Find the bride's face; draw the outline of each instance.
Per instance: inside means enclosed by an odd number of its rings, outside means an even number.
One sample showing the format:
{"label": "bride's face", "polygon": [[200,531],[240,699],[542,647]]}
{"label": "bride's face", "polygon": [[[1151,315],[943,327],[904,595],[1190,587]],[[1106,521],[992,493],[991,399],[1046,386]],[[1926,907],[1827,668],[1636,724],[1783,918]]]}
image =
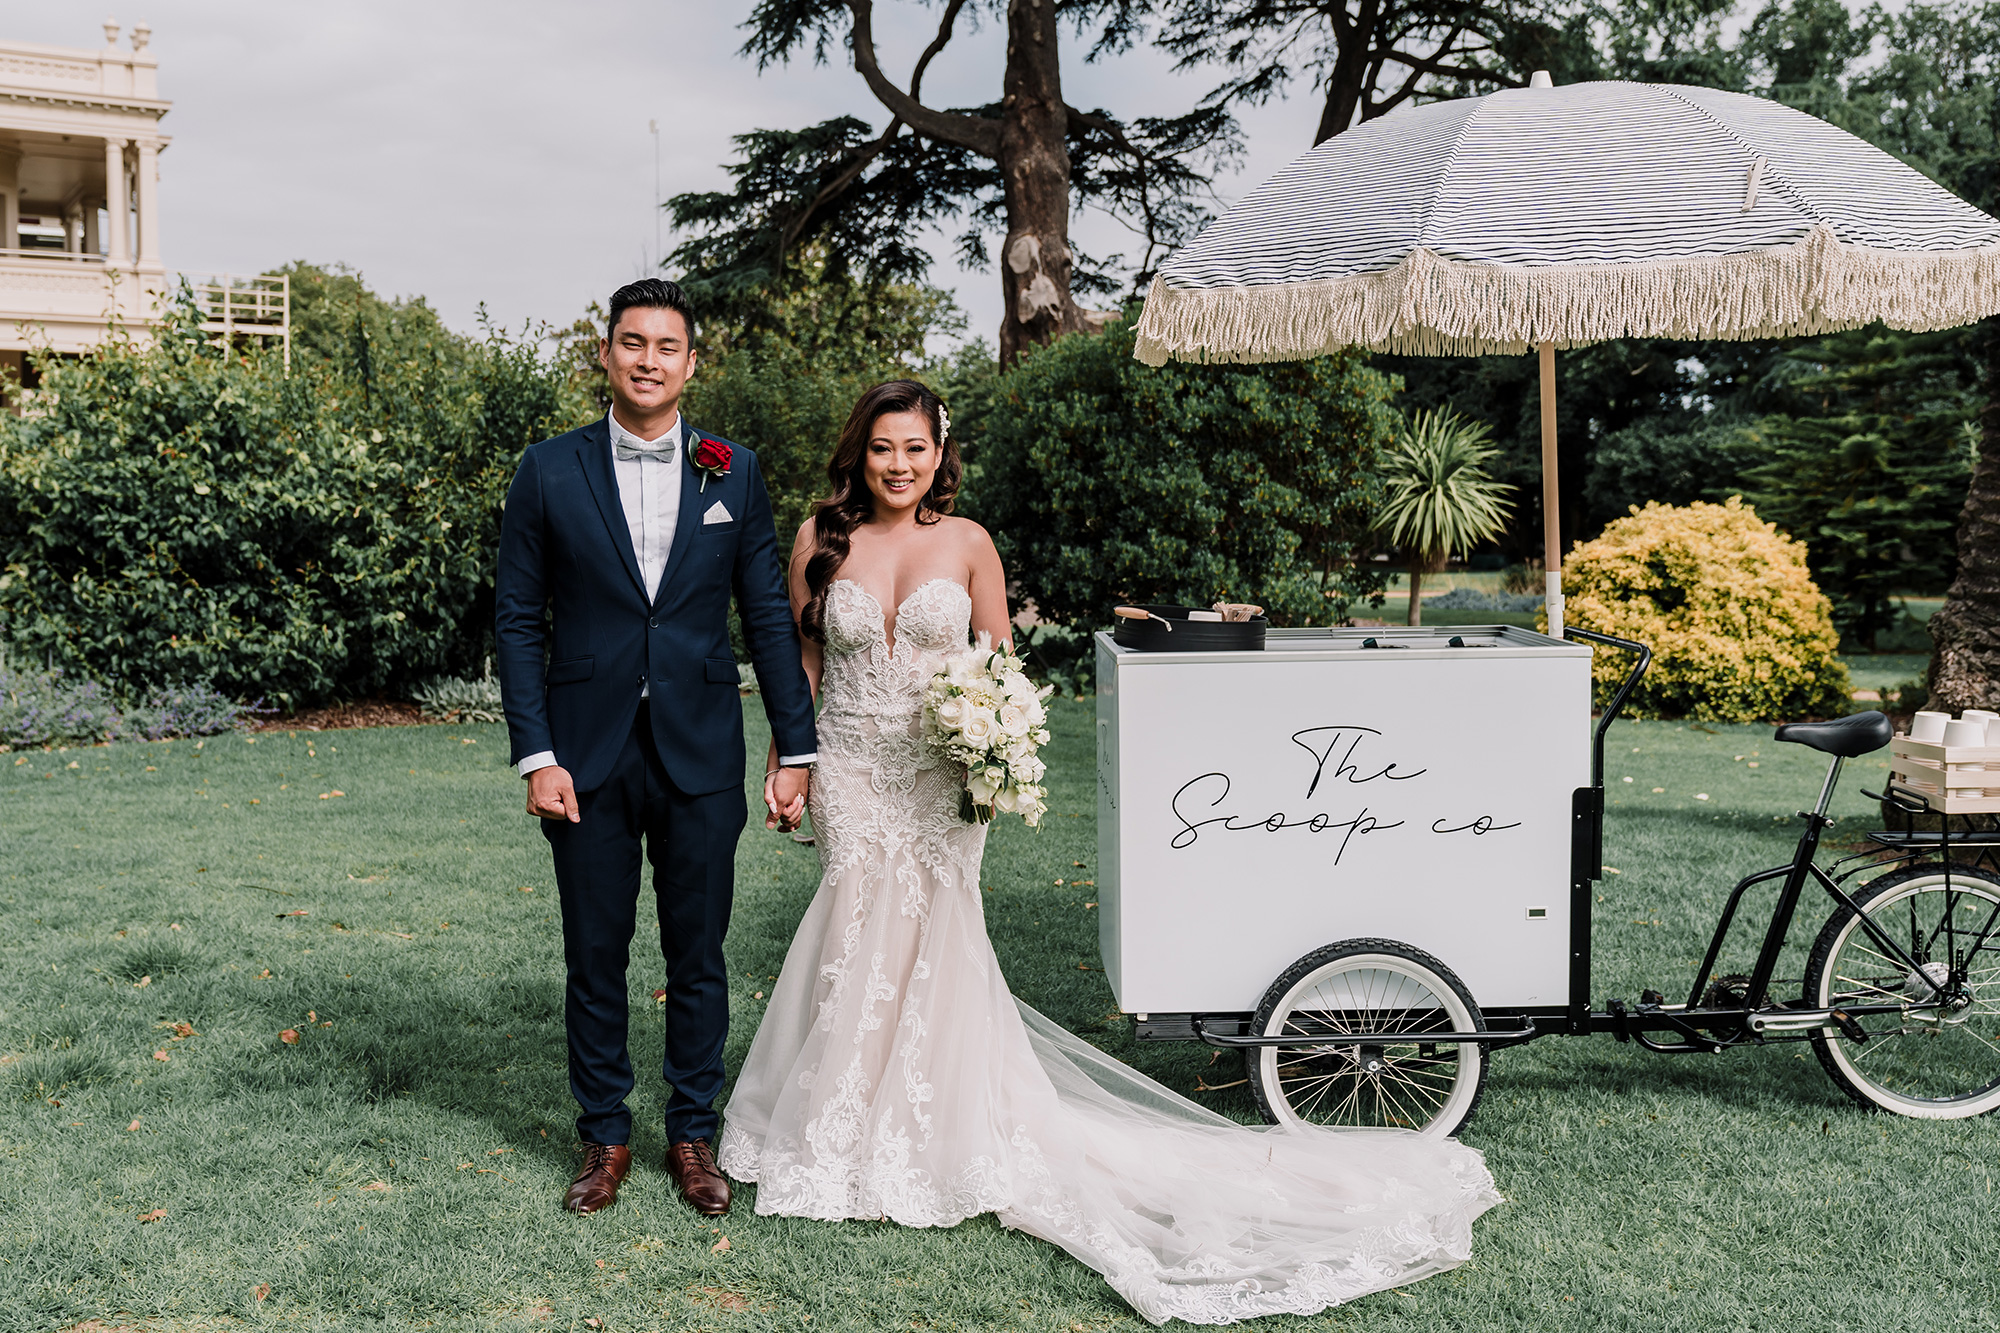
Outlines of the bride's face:
{"label": "bride's face", "polygon": [[929,490],[939,454],[927,413],[913,410],[879,415],[872,428],[865,455],[865,477],[879,512],[912,510]]}

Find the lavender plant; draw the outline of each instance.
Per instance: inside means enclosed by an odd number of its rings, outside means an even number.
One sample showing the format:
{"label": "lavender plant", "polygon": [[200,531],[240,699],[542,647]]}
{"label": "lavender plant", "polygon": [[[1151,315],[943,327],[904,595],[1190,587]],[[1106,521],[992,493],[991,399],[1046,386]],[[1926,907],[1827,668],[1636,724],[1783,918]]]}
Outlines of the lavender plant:
{"label": "lavender plant", "polygon": [[160,687],[129,703],[122,703],[104,683],[57,668],[25,669],[0,650],[0,751],[49,745],[210,735],[246,727],[255,717],[275,711],[256,703],[234,701],[207,683],[175,684]]}

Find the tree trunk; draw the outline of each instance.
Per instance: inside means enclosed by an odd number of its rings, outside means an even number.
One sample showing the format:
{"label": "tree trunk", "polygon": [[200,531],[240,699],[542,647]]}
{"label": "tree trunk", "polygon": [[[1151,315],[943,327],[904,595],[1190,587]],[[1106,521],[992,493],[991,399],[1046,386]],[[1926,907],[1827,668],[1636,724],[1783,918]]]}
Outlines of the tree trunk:
{"label": "tree trunk", "polygon": [[1409,571],[1409,597],[1406,618],[1406,625],[1416,626],[1421,624],[1421,595],[1422,561],[1413,559]]}
{"label": "tree trunk", "polygon": [[1930,708],[1957,712],[1967,708],[1992,708],[2000,697],[2000,320],[1988,320],[1985,350],[1988,400],[1981,414],[1981,442],[1957,534],[1958,571],[1944,604],[1928,623],[1935,650],[1929,672]]}
{"label": "tree trunk", "polygon": [[1337,33],[1337,56],[1328,76],[1321,118],[1315,136],[1315,146],[1353,126],[1364,92],[1365,77],[1373,42],[1373,29],[1379,17],[1379,0],[1362,0],[1347,31]]}
{"label": "tree trunk", "polygon": [[1005,368],[1029,348],[1084,326],[1071,296],[1072,256],[1067,243],[1071,166],[1066,147],[1067,117],[1061,91],[1056,0],[1008,0],[1008,44],[1002,101],[998,159],[1003,179],[1008,230],[1002,252],[1003,316],[999,339],[1000,364]]}

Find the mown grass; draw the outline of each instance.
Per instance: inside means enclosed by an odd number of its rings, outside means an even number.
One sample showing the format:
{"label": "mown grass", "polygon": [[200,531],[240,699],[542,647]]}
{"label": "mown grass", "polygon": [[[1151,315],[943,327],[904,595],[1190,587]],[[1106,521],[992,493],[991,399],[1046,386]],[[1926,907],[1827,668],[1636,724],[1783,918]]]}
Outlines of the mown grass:
{"label": "mown grass", "polygon": [[[720,1226],[683,1209],[662,1172],[658,1080],[641,1084],[634,1177],[611,1213],[577,1220],[556,1207],[574,1160],[560,1016],[560,944],[548,861],[494,727],[420,728],[114,747],[0,758],[0,1330],[75,1326],[504,1329],[949,1329],[1096,1330],[1140,1324],[1093,1275],[1051,1248],[981,1219],[944,1232],[755,1218],[745,1198]],[[1870,1115],[1846,1103],[1799,1046],[1670,1059],[1594,1038],[1552,1039],[1501,1054],[1469,1141],[1485,1150],[1510,1202],[1477,1225],[1475,1261],[1455,1272],[1284,1327],[1351,1330],[1853,1330],[1990,1327],[2000,1290],[1994,1122],[1922,1123]],[[1722,895],[1741,872],[1785,859],[1797,810],[1818,791],[1818,757],[1771,743],[1768,728],[1620,724],[1610,747],[1611,812],[1597,938],[1599,996],[1684,987]],[[1090,711],[1065,704],[1056,713],[1054,813],[1040,833],[998,824],[985,872],[987,918],[1011,982],[1028,1002],[1180,1090],[1241,1076],[1196,1047],[1134,1045],[1097,970]],[[731,1063],[739,1061],[816,871],[810,850],[753,830],[739,852]],[[660,1029],[647,998],[660,970],[642,929],[632,974],[638,1064],[657,1068]],[[1857,788],[1882,768],[1858,763],[1838,805],[1843,837],[1870,823]],[[1239,1119],[1252,1114],[1241,1087],[1196,1095]],[[1271,929],[1218,903],[1218,931]]]}

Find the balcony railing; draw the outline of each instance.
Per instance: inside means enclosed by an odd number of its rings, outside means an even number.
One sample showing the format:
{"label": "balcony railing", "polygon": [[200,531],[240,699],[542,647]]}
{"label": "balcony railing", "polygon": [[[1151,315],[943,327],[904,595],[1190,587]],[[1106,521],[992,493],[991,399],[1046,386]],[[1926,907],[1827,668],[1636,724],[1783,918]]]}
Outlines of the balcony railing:
{"label": "balcony railing", "polygon": [[105,256],[99,254],[75,252],[60,249],[35,247],[31,248],[0,248],[0,260],[21,259],[63,261],[103,266],[106,262]]}

